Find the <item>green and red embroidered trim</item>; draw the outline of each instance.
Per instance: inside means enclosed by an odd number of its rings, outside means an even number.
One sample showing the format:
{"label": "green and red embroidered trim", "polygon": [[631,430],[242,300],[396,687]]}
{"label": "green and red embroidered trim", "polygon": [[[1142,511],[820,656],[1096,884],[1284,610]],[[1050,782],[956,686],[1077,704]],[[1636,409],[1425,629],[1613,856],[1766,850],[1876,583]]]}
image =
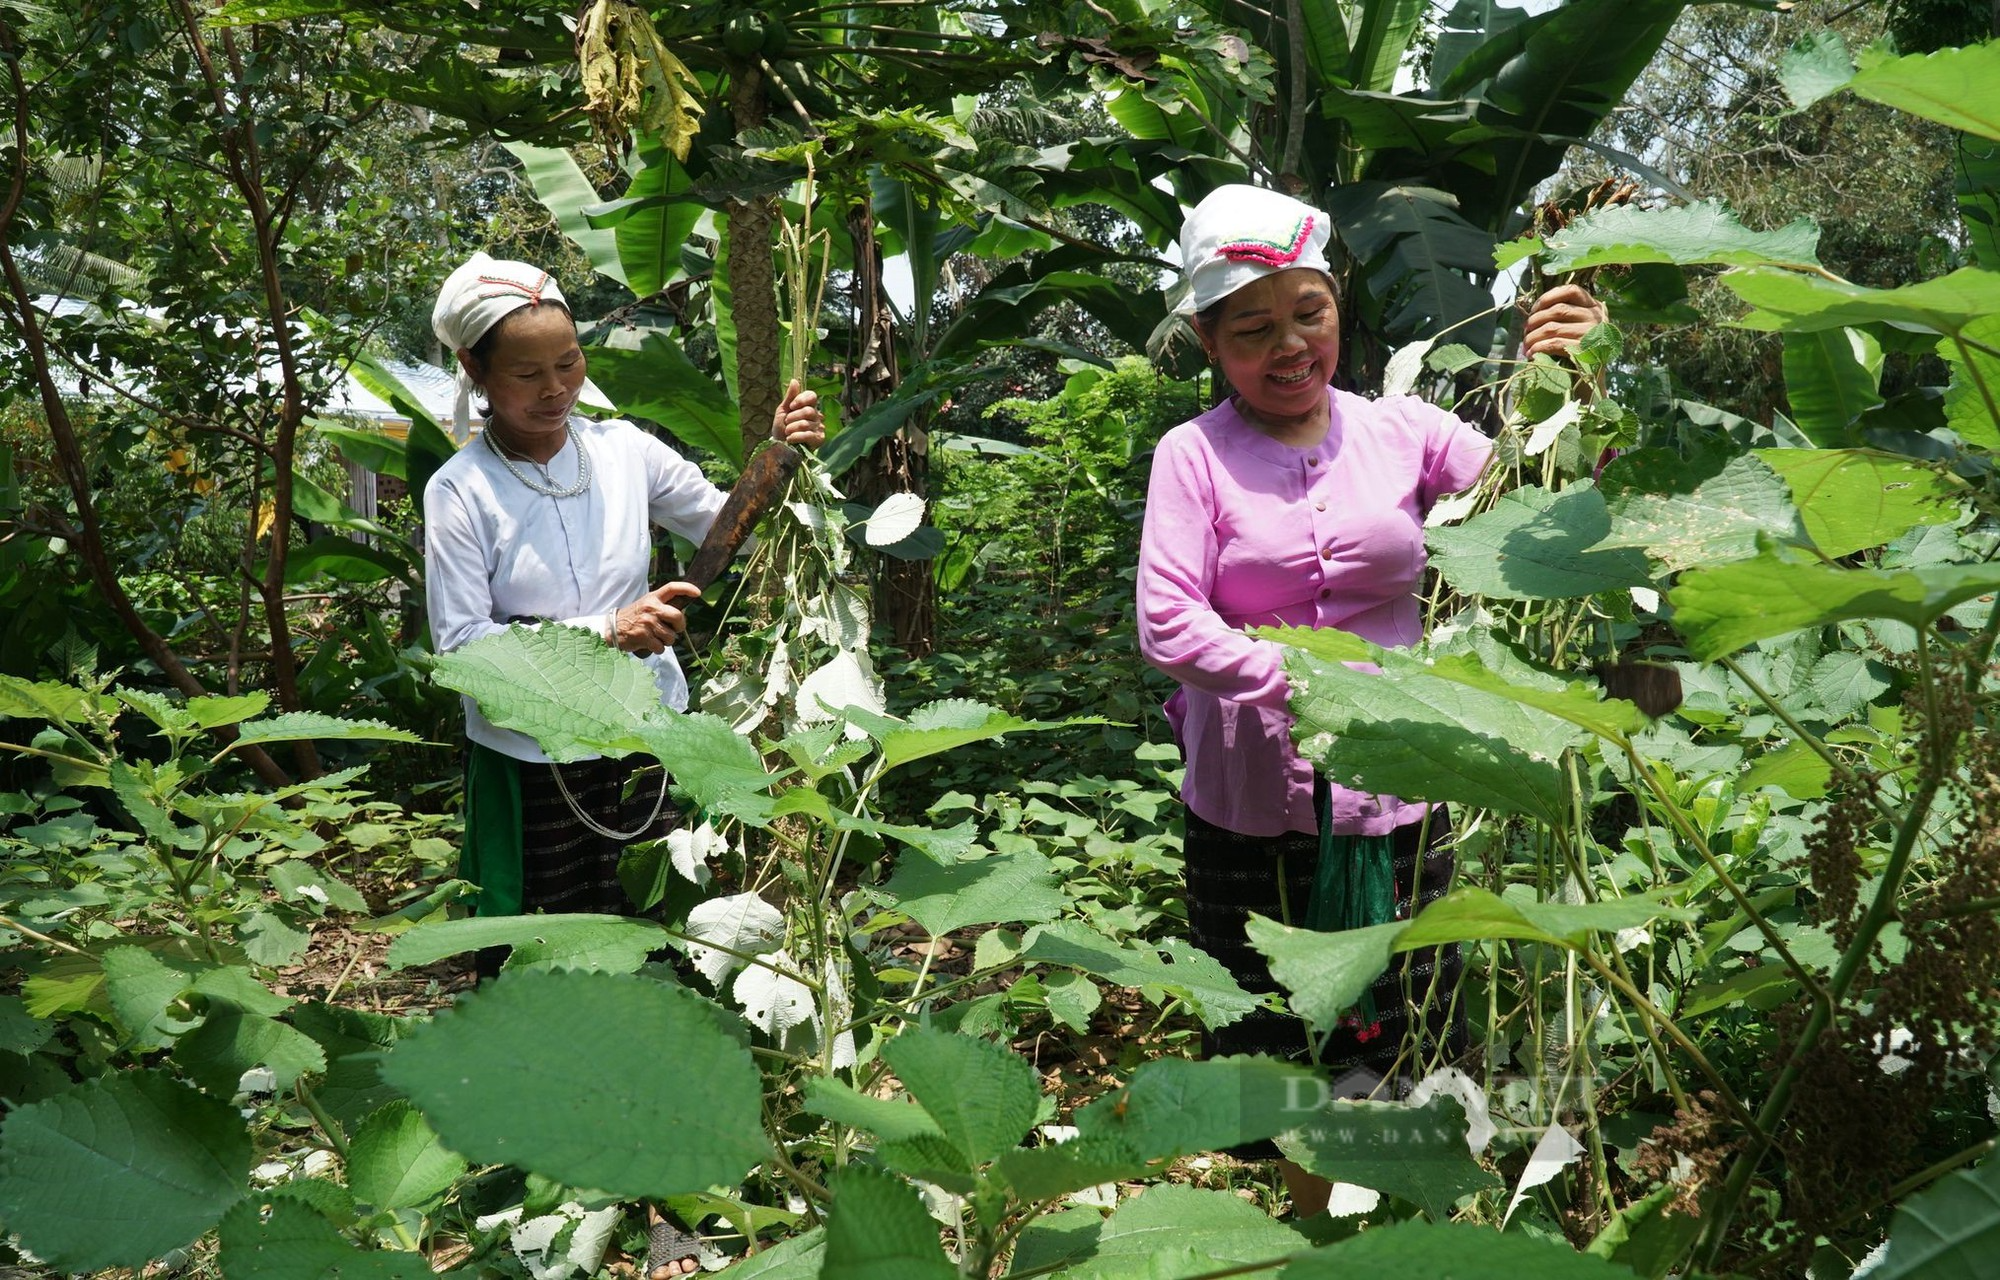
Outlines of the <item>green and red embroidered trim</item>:
{"label": "green and red embroidered trim", "polygon": [[1248,237],[1223,244],[1216,251],[1219,256],[1235,261],[1251,261],[1274,267],[1287,267],[1295,263],[1304,252],[1314,227],[1314,214],[1307,214],[1301,217],[1292,235],[1286,240],[1270,240]]}

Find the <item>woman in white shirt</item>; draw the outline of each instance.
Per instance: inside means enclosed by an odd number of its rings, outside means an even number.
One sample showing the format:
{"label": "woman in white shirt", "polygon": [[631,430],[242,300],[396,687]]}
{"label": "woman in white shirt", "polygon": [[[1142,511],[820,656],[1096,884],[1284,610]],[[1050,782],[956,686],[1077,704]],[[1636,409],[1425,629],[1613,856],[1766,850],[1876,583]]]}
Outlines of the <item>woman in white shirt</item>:
{"label": "woman in white shirt", "polygon": [[[574,412],[587,367],[572,318],[555,281],[537,267],[477,254],[444,282],[433,316],[433,331],[458,356],[460,389],[456,428],[463,439],[472,394],[484,401],[485,429],[434,474],[424,491],[428,607],[435,646],[443,653],[518,621],[572,625],[587,629],[652,666],[664,705],[684,710],[689,688],[672,650],[686,623],[678,602],[699,594],[683,581],[650,588],[651,526],[657,523],[699,542],[727,496],[664,442],[623,420],[593,421]],[[467,698],[466,832],[460,870],[479,886],[478,915],[631,910],[615,871],[627,840],[660,838],[678,818],[663,778],[621,801],[632,765],[601,759],[557,766],[527,736],[492,725]],[[774,419],[773,438],[814,447],[825,439],[817,395],[794,384]],[[492,971],[496,957],[481,956],[481,972]]]}

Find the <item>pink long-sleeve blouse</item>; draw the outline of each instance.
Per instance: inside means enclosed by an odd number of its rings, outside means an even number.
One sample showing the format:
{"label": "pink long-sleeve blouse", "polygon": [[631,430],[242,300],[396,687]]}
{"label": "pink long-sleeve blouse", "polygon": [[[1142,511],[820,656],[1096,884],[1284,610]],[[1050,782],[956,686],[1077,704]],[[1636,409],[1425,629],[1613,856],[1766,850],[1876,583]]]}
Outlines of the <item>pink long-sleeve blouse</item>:
{"label": "pink long-sleeve blouse", "polygon": [[[1141,654],[1182,686],[1164,707],[1188,761],[1182,796],[1193,813],[1225,829],[1256,836],[1316,830],[1312,767],[1294,751],[1280,646],[1244,635],[1245,628],[1267,625],[1337,627],[1385,647],[1409,646],[1420,636],[1418,587],[1425,563],[1423,519],[1436,499],[1473,483],[1491,454],[1491,441],[1457,417],[1413,397],[1371,400],[1329,388],[1332,421],[1321,443],[1299,449],[1279,443],[1245,422],[1230,400],[1167,433],[1156,450],[1145,513],[1136,590]],[[1382,834],[1422,816],[1425,806],[1332,786],[1333,829],[1340,834]]]}

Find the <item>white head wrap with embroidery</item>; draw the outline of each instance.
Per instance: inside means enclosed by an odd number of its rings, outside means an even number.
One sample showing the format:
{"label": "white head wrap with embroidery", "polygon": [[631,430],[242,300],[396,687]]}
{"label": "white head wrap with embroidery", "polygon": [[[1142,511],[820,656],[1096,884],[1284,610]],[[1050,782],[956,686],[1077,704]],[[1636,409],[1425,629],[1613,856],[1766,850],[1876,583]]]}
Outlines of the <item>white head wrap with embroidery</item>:
{"label": "white head wrap with embroidery", "polygon": [[1196,313],[1265,275],[1293,268],[1308,268],[1331,273],[1325,251],[1330,235],[1329,219],[1323,213],[1278,192],[1246,185],[1227,185],[1210,192],[1185,219],[1180,239],[1183,268],[1192,288],[1183,310]]}
{"label": "white head wrap with embroidery", "polygon": [[[520,261],[498,260],[480,251],[454,271],[442,285],[432,314],[432,331],[451,353],[470,348],[499,321],[519,308],[549,302],[567,305],[562,292],[548,272]],[[470,374],[455,361],[458,390],[453,423],[453,437],[462,442],[469,436],[470,399],[476,388]]]}

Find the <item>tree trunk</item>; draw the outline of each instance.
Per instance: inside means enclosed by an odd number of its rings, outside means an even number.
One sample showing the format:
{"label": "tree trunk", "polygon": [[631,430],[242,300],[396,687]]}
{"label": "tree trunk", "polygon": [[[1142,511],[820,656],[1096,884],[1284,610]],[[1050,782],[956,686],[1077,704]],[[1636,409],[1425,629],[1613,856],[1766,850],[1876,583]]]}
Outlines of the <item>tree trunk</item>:
{"label": "tree trunk", "polygon": [[[732,201],[727,206],[729,241],[726,268],[732,318],[736,335],[736,386],[739,405],[739,427],[745,458],[770,437],[774,416],[784,392],[780,367],[782,344],[773,261],[776,200],[768,195]],[[761,73],[756,67],[738,67],[733,75],[729,101],[737,133],[763,126],[767,115]]]}
{"label": "tree trunk", "polygon": [[[899,381],[893,316],[882,289],[880,248],[875,236],[872,210],[864,198],[850,219],[855,274],[856,350],[851,352],[844,407],[847,421],[856,421],[867,409],[892,395]],[[879,555],[875,577],[877,618],[888,625],[895,645],[911,656],[928,655],[935,647],[935,605],[933,569],[929,561],[910,561]],[[874,504],[897,492],[926,493],[927,436],[915,419],[879,443],[859,469],[859,497]]]}

